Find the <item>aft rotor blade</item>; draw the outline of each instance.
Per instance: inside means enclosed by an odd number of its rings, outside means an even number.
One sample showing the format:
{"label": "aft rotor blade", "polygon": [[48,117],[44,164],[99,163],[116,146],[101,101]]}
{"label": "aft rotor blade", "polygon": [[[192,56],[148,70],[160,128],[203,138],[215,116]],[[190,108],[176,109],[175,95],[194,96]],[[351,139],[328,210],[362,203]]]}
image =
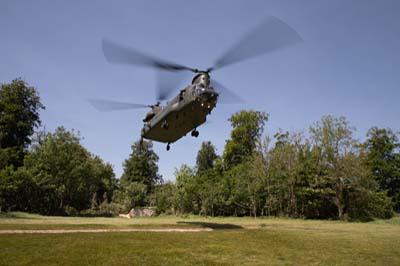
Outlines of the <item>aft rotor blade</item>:
{"label": "aft rotor blade", "polygon": [[184,70],[195,71],[197,70],[182,65],[166,61],[137,51],[131,48],[126,47],[105,39],[103,39],[102,46],[104,55],[109,62],[125,64],[139,65],[152,67],[164,70],[171,71],[180,71]]}
{"label": "aft rotor blade", "polygon": [[100,111],[113,111],[122,110],[135,109],[139,109],[149,107],[149,105],[142,104],[130,103],[114,101],[95,99],[89,99],[88,101],[90,102],[93,107]]}
{"label": "aft rotor blade", "polygon": [[215,90],[219,93],[218,101],[219,103],[228,104],[240,103],[244,102],[242,98],[230,90],[220,83],[213,79],[211,79],[211,84]]}
{"label": "aft rotor blade", "polygon": [[302,42],[302,39],[296,31],[279,19],[275,17],[268,17],[259,25],[240,39],[240,41],[233,46],[215,62],[215,64],[212,70],[220,68],[266,53],[270,52],[289,46]]}
{"label": "aft rotor blade", "polygon": [[178,90],[179,89],[183,89],[179,87],[183,80],[191,75],[189,72],[174,72],[158,71],[156,72],[157,76],[157,94],[156,96],[158,101],[163,101],[167,99],[170,95],[173,92]]}

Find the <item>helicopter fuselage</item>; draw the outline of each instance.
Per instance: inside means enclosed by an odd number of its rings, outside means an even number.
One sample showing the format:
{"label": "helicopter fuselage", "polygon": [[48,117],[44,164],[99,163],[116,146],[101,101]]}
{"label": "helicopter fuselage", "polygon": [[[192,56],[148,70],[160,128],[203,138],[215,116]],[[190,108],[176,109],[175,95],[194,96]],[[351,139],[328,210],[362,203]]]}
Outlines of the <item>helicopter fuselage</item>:
{"label": "helicopter fuselage", "polygon": [[190,131],[195,132],[196,128],[205,122],[207,117],[216,105],[218,98],[218,94],[209,84],[208,75],[200,74],[194,80],[192,84],[181,90],[179,94],[164,106],[155,106],[146,117],[150,118],[147,122],[145,117],[144,121],[145,121],[141,134],[142,138],[167,143],[172,143],[184,136]]}

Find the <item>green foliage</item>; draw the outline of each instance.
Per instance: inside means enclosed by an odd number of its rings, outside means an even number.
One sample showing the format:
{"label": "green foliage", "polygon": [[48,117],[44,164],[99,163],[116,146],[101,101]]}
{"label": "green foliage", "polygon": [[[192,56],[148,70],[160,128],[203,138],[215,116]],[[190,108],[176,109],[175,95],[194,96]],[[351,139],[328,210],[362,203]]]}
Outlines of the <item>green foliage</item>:
{"label": "green foliage", "polygon": [[176,196],[177,208],[180,212],[185,213],[199,213],[199,200],[198,193],[195,180],[195,170],[186,165],[182,165],[180,169],[175,169],[176,187],[177,187]]}
{"label": "green foliage", "polygon": [[149,193],[153,192],[156,185],[162,182],[162,178],[158,173],[158,168],[157,163],[159,158],[152,148],[153,145],[151,141],[150,142],[144,141],[141,143],[138,141],[132,145],[132,152],[129,157],[129,158],[125,160],[123,167],[124,167],[124,172],[121,178],[121,183],[122,187],[126,187],[133,182],[138,182],[143,183],[146,187],[146,192]]}
{"label": "green foliage", "polygon": [[124,205],[127,211],[135,207],[141,206],[145,206],[146,204],[147,188],[145,184],[138,182],[132,182],[123,187],[124,199]]}
{"label": "green foliage", "polygon": [[396,211],[400,212],[400,155],[398,150],[400,146],[397,135],[391,129],[381,129],[374,127],[368,131],[367,136],[368,138],[363,145],[366,154],[365,159],[365,163],[369,169],[372,175],[379,184],[380,190],[387,191],[388,196],[392,198]]}
{"label": "green foliage", "polygon": [[214,167],[214,163],[217,158],[215,146],[210,142],[212,141],[204,141],[199,151],[198,152],[196,160],[196,166],[198,173],[202,173],[203,172],[211,169]]}
{"label": "green foliage", "polygon": [[162,179],[158,172],[158,168],[157,163],[159,158],[152,148],[152,142],[142,141],[144,142],[137,141],[132,146],[132,152],[129,157],[124,163],[124,172],[121,178],[121,185],[120,190],[116,192],[113,202],[119,204],[125,213],[135,207],[141,206],[145,206],[151,201],[150,196],[154,193],[157,186],[162,183]]}
{"label": "green foliage", "polygon": [[330,186],[335,192],[334,202],[337,207],[339,219],[345,219],[345,203],[344,196],[346,188],[346,184],[352,176],[347,173],[353,166],[351,160],[347,160],[355,149],[356,142],[352,136],[354,129],[350,127],[348,121],[343,117],[336,118],[331,116],[325,116],[312,127],[310,127],[311,138],[320,150],[321,164],[326,173],[325,177],[330,184]]}
{"label": "green foliage", "polygon": [[353,154],[349,154],[343,159],[345,160],[344,171],[345,175],[344,184],[344,197],[345,215],[351,220],[356,220],[367,221],[372,220],[375,218],[391,218],[393,215],[393,208],[390,200],[385,193],[379,192],[377,190],[377,184],[375,180],[371,178],[370,174],[367,169],[363,166],[363,162],[361,158]]}
{"label": "green foliage", "polygon": [[174,214],[176,202],[175,203],[176,190],[176,186],[174,183],[170,182],[166,182],[157,186],[154,192],[151,197],[151,205],[156,207],[156,213],[159,214],[163,213],[168,214]]}
{"label": "green foliage", "polygon": [[239,164],[245,160],[247,156],[249,156],[255,151],[258,142],[263,132],[265,122],[268,120],[268,114],[263,112],[255,111],[245,111],[243,110],[231,116],[229,119],[233,128],[231,132],[231,139],[227,141],[225,148],[224,155],[224,162],[228,168]]}
{"label": "green foliage", "polygon": [[348,215],[350,220],[355,221],[370,221],[376,218],[384,219],[388,219],[393,217],[393,208],[391,200],[387,196],[385,192],[378,192],[361,188],[361,189],[355,188],[348,196]]}
{"label": "green foliage", "polygon": [[116,183],[111,165],[103,163],[101,159],[90,154],[80,143],[80,137],[73,132],[70,132],[59,126],[53,134],[47,134],[44,141],[33,146],[32,151],[25,157],[24,167],[32,177],[33,181],[40,189],[40,204],[34,206],[35,210],[40,213],[45,213],[52,214],[59,213],[63,214],[68,210],[74,213],[73,209],[79,211],[90,208],[93,202],[100,203],[103,199],[103,194],[108,195],[111,199],[113,189],[115,189]]}
{"label": "green foliage", "polygon": [[178,213],[189,213],[207,215],[224,215],[224,204],[223,191],[225,188],[222,183],[223,180],[221,176],[221,172],[218,171],[218,168],[205,171],[198,173],[193,169],[183,164],[180,169],[175,171],[176,183],[176,187],[175,208]]}
{"label": "green foliage", "polygon": [[264,142],[260,142],[260,135],[256,137],[252,151],[233,164],[225,161],[232,157],[226,156],[230,151],[232,140],[228,141],[225,148],[224,161],[216,159],[213,167],[203,171],[196,171],[184,164],[176,173],[176,207],[178,212],[215,216],[222,215],[243,216],[247,215],[260,216],[283,216],[320,219],[335,219],[368,221],[375,218],[389,218],[393,215],[391,202],[385,193],[377,191],[378,186],[364,162],[366,154],[357,142],[352,136],[353,129],[344,117],[325,116],[310,129],[311,139],[305,138],[303,134],[280,131],[275,136],[274,146],[270,148],[270,139],[266,138]]}
{"label": "green foliage", "polygon": [[23,158],[26,152],[27,147],[31,142],[30,138],[36,127],[40,126],[41,122],[39,117],[39,113],[44,107],[35,88],[29,86],[26,82],[21,79],[15,79],[9,84],[2,84],[0,87],[0,170],[4,168],[8,165],[11,165],[15,168],[21,166],[23,162]]}
{"label": "green foliage", "polygon": [[40,204],[39,196],[41,195],[41,190],[39,186],[35,183],[30,172],[28,172],[25,168],[21,168],[14,170],[12,166],[10,166],[0,171],[0,209],[3,211],[19,210],[27,212],[34,212],[37,210],[33,207]]}
{"label": "green foliage", "polygon": [[[163,183],[158,171],[158,155],[153,151],[152,142],[135,142],[132,146],[132,152],[124,164],[124,171],[120,182],[114,176],[112,166],[89,153],[80,143],[80,135],[60,127],[52,135],[39,132],[40,136],[27,153],[27,148],[31,143],[30,137],[34,128],[40,124],[38,110],[43,108],[33,88],[25,88],[25,83],[17,79],[12,85],[2,86],[0,133],[1,144],[0,151],[0,208],[7,211],[18,210],[48,214],[59,214],[93,216],[108,216],[129,211],[132,207],[154,205],[157,213],[190,214],[209,216],[282,216],[318,219],[338,219],[354,221],[368,221],[378,218],[389,218],[393,216],[393,205],[397,211],[400,207],[400,162],[398,136],[389,129],[372,128],[367,134],[368,140],[361,145],[353,138],[353,129],[344,117],[325,116],[311,127],[309,139],[300,133],[280,131],[274,135],[273,142],[268,136],[263,142],[261,137],[268,118],[267,113],[254,111],[241,111],[233,115],[229,120],[232,126],[231,138],[227,141],[222,158],[217,155],[215,148],[210,141],[203,142],[197,155],[195,168],[184,165],[175,171],[176,182]],[[11,107],[18,104],[3,104],[19,98],[10,93],[17,88],[31,96],[27,101],[32,107],[31,127],[21,127],[21,134],[14,144],[9,138],[12,122],[8,114],[24,109]]]}

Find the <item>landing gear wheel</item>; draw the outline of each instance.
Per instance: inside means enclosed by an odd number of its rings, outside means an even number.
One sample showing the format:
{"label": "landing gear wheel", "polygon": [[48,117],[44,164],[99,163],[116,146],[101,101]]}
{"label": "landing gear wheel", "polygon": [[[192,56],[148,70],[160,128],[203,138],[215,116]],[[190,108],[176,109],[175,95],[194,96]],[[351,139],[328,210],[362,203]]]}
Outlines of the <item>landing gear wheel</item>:
{"label": "landing gear wheel", "polygon": [[199,135],[199,131],[195,130],[194,129],[191,133],[192,136],[197,138]]}
{"label": "landing gear wheel", "polygon": [[168,152],[170,149],[170,143],[168,143],[166,149]]}

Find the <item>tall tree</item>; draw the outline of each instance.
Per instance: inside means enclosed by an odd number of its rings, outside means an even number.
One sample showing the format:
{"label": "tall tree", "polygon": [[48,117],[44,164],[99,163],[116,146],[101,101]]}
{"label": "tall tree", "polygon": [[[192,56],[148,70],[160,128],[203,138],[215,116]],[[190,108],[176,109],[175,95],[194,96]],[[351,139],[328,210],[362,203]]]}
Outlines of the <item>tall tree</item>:
{"label": "tall tree", "polygon": [[214,166],[215,159],[217,159],[216,149],[215,148],[211,141],[204,141],[199,151],[198,152],[196,160],[196,164],[197,172],[200,173],[212,169]]}
{"label": "tall tree", "polygon": [[44,109],[44,105],[40,102],[40,98],[35,88],[29,86],[26,82],[21,79],[15,79],[9,84],[2,84],[0,88],[0,169],[1,169],[8,165],[12,165],[15,167],[21,166],[28,146],[31,142],[30,136],[33,134],[36,127],[40,126],[41,122],[39,115],[40,110]]}
{"label": "tall tree", "polygon": [[224,161],[229,168],[242,162],[255,151],[258,142],[259,142],[264,129],[265,124],[268,119],[268,114],[264,113],[266,112],[252,111],[253,110],[247,111],[243,110],[236,113],[229,118],[232,128],[231,135],[231,139],[226,142],[223,158],[224,156]]}
{"label": "tall tree", "polygon": [[296,192],[300,177],[300,169],[302,160],[301,156],[305,147],[303,143],[302,135],[298,133],[289,134],[289,132],[278,132],[274,137],[276,138],[275,147],[269,152],[269,168],[270,182],[273,187],[268,194],[269,202],[271,206],[267,206],[277,214],[291,216],[295,217],[298,216],[298,196]]}
{"label": "tall tree", "polygon": [[156,185],[162,182],[162,178],[158,172],[158,167],[157,163],[159,159],[158,155],[153,150],[153,145],[151,141],[142,141],[144,142],[136,141],[132,146],[132,152],[123,164],[124,170],[123,174],[121,178],[121,185],[126,186],[133,182],[138,182],[143,183],[146,187],[148,193],[153,192]]}
{"label": "tall tree", "polygon": [[381,190],[387,191],[388,196],[392,198],[394,205],[396,211],[400,212],[400,157],[399,150],[400,144],[397,135],[390,129],[385,129],[374,127],[367,132],[367,139],[363,145],[366,151],[365,161],[371,173],[379,185]]}
{"label": "tall tree", "polygon": [[346,176],[346,171],[345,166],[350,167],[352,166],[346,163],[345,157],[354,151],[355,145],[356,143],[352,136],[354,130],[349,124],[345,117],[341,117],[337,118],[329,115],[323,117],[310,128],[310,132],[312,136],[312,139],[319,148],[321,153],[323,168],[327,170],[327,177],[332,183],[335,194],[334,202],[337,207],[339,219],[345,219],[345,213],[346,209],[345,200],[345,185],[349,176]]}

